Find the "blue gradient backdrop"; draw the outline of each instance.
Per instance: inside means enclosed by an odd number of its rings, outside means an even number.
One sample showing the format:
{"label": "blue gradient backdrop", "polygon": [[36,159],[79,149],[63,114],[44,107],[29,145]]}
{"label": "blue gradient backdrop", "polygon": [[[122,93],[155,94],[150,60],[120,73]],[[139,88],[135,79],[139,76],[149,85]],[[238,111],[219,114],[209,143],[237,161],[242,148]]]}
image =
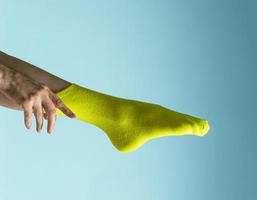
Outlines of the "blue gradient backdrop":
{"label": "blue gradient backdrop", "polygon": [[189,136],[181,137],[167,137],[148,142],[136,152],[129,154],[121,154],[114,149],[103,132],[89,124],[65,118],[59,118],[53,135],[42,134],[37,135],[34,130],[28,131],[23,127],[23,113],[0,107],[0,200],[44,200],[48,199],[77,200],[87,199],[160,200],[206,200],[229,199],[238,200],[257,199],[257,161],[256,157],[257,147],[257,79],[257,1],[252,0],[159,0],[133,0],[87,1],[83,0],[65,1],[0,0],[0,46],[1,50],[32,63],[63,78],[98,91],[118,96],[161,104],[172,109],[208,119],[211,125],[211,131],[203,138]]}

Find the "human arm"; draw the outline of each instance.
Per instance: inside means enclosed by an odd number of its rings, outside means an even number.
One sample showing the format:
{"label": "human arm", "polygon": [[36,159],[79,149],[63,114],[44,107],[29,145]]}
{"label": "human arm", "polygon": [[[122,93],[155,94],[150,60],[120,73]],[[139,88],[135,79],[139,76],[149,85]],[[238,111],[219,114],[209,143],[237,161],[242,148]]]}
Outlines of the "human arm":
{"label": "human arm", "polygon": [[[38,133],[42,128],[44,115],[47,120],[48,118],[48,128],[47,126],[48,134],[52,132],[55,123],[56,117],[55,108],[59,108],[65,114],[70,117],[75,117],[74,113],[70,109],[66,107],[60,99],[50,90],[48,86],[43,83],[36,81],[17,71],[6,65],[4,65],[8,62],[1,57],[0,62],[0,88],[1,96],[0,101],[3,100],[2,105],[16,109],[20,110],[24,110],[24,114],[25,124],[27,128],[30,128],[31,122],[32,113],[34,113],[36,119],[37,129]],[[11,101],[8,104],[8,98]]]}

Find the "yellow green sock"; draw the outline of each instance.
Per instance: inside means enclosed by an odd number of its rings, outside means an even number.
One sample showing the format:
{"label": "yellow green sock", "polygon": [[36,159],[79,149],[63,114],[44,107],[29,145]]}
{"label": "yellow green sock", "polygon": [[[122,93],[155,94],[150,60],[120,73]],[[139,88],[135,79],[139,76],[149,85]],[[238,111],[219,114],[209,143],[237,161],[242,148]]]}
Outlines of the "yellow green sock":
{"label": "yellow green sock", "polygon": [[[208,132],[209,128],[208,121],[185,114],[170,110],[159,105],[132,100],[120,98],[100,93],[80,86],[72,83],[70,86],[59,92],[57,94],[61,99],[76,115],[78,119],[92,124],[103,130],[107,135],[112,143],[119,151],[126,152],[134,151],[150,139],[166,136],[173,136],[190,135],[203,136]],[[57,110],[58,115],[63,115],[61,111]]]}

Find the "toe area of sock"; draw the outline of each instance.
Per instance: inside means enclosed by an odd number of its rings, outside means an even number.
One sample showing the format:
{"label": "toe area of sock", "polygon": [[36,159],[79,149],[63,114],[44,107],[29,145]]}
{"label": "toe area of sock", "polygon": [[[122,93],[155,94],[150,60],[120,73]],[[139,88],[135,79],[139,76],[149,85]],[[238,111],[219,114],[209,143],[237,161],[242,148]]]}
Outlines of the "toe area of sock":
{"label": "toe area of sock", "polygon": [[210,126],[208,120],[201,120],[198,127],[199,130],[197,135],[199,136],[203,136],[207,134],[210,129]]}

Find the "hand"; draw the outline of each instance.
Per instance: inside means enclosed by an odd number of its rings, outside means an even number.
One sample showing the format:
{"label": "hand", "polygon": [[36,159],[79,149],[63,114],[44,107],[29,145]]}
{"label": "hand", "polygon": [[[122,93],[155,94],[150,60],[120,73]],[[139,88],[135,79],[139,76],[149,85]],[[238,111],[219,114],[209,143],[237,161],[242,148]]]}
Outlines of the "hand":
{"label": "hand", "polygon": [[29,129],[31,126],[31,121],[32,113],[34,113],[36,121],[36,129],[39,133],[43,126],[43,119],[48,120],[47,131],[49,133],[51,133],[55,124],[56,120],[56,107],[60,110],[66,115],[71,118],[75,118],[75,114],[67,107],[65,105],[58,96],[53,93],[47,86],[30,79],[27,77],[1,64],[0,65],[0,90],[4,93],[20,107],[20,109],[24,111],[24,118],[25,126]]}

